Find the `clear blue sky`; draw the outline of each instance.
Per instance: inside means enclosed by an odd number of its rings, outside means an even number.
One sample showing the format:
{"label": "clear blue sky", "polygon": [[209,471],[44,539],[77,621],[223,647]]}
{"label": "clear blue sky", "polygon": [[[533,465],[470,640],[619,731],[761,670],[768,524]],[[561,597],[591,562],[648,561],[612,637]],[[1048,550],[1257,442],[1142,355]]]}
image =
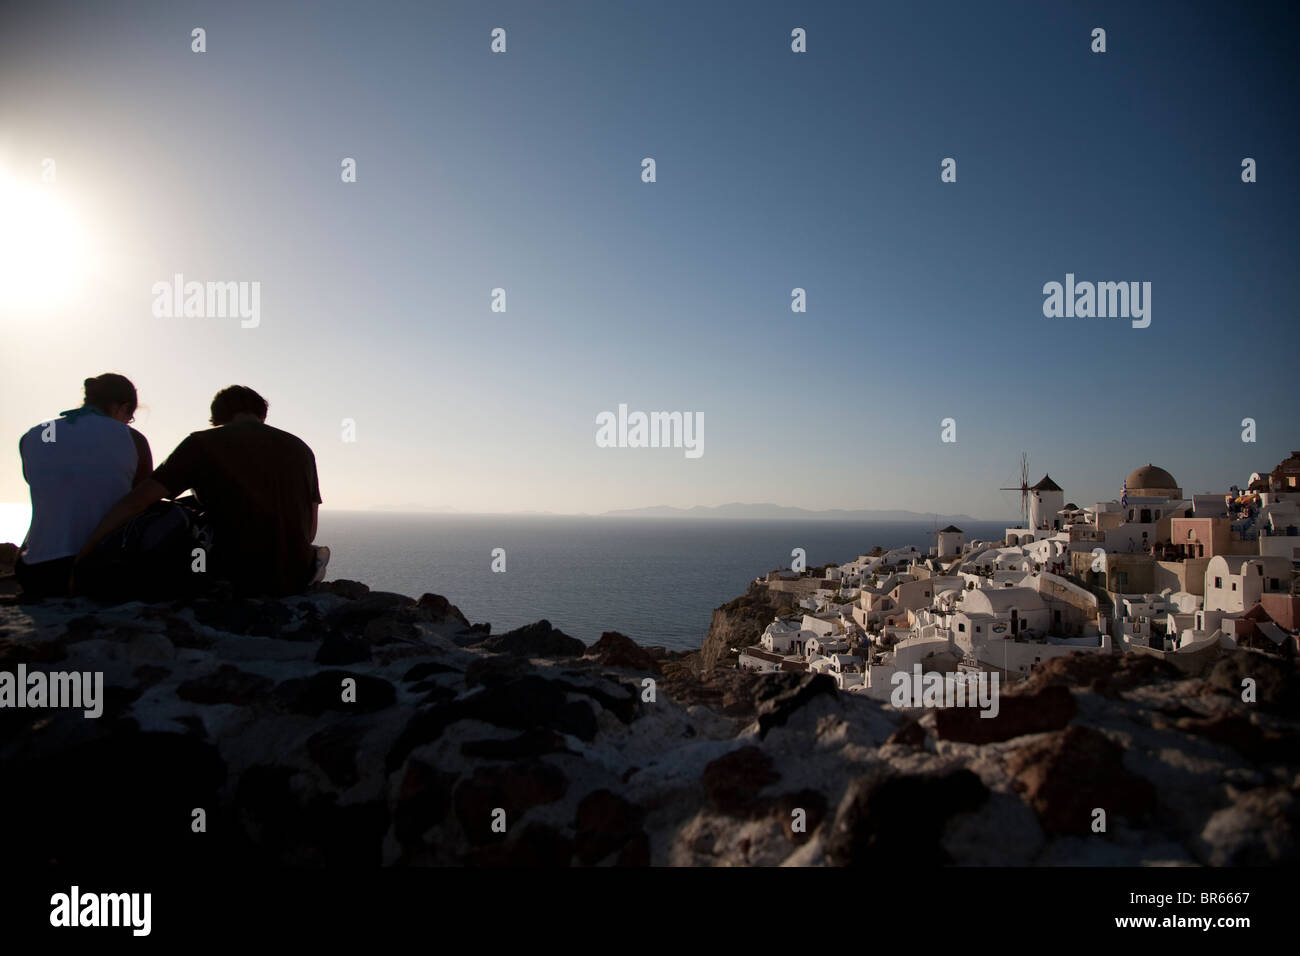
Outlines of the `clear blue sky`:
{"label": "clear blue sky", "polygon": [[[0,173],[25,186],[38,182],[44,156],[58,160],[58,194],[89,235],[84,280],[69,302],[16,305],[1,289],[0,432],[11,436],[77,402],[82,378],[111,368],[134,378],[146,405],[139,420],[159,459],[204,421],[211,393],[233,381],[252,385],[271,399],[271,420],[316,448],[326,507],[445,507],[471,511],[586,511],[765,500],[814,508],[904,508],[995,517],[1014,514],[1019,452],[1081,504],[1118,496],[1124,474],[1149,460],[1170,469],[1190,493],[1222,489],[1300,449],[1296,294],[1299,21],[1294,5],[1158,3],[531,3],[27,4],[0,13]],[[154,318],[150,287],[178,271],[193,279],[262,282],[261,326],[242,330],[237,320]],[[1152,282],[1152,326],[1135,330],[1123,319],[1045,319],[1041,286],[1070,272],[1080,279]],[[705,454],[595,447],[595,415],[618,406],[704,413]],[[0,502],[27,498],[15,449],[0,474]],[[358,183],[340,182],[341,158],[357,158]],[[1242,444],[1240,420],[1257,419],[1259,443]],[[492,28],[507,29],[508,53],[489,52]],[[942,158],[958,160],[958,183],[940,183]],[[807,29],[808,53],[790,52],[791,28]],[[939,442],[943,417],[957,418],[958,442]],[[489,311],[491,289],[507,289],[508,313]],[[793,287],[807,289],[808,313],[789,311]],[[1257,159],[1259,182],[1241,183],[1240,161]],[[1095,26],[1107,29],[1108,53],[1089,52]],[[191,53],[190,30],[207,30],[207,53]],[[658,182],[640,182],[644,156],[656,158]],[[357,442],[341,441],[341,419],[356,419]]]}

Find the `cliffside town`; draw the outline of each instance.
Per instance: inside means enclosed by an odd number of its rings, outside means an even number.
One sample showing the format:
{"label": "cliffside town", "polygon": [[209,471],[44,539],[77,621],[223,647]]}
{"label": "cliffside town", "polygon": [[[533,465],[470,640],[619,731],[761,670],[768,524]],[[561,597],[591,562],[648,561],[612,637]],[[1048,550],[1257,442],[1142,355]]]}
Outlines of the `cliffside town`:
{"label": "cliffside town", "polygon": [[[1044,662],[1074,654],[1138,654],[1171,664],[1184,673],[1200,673],[1223,652],[1243,648],[1291,660],[1295,656],[1300,615],[1296,568],[1300,565],[1300,451],[1265,475],[1252,475],[1245,491],[1186,496],[1168,471],[1149,464],[1126,477],[1122,499],[1084,508],[1065,502],[1063,490],[1048,475],[1026,489],[1028,525],[1007,529],[1002,541],[967,541],[961,529],[951,525],[937,532],[935,545],[924,552],[914,546],[860,556],[851,562],[807,571],[774,571],[753,584],[745,597],[718,610],[700,657],[710,667],[726,660],[759,672],[809,672],[829,675],[841,691],[885,700],[918,665],[960,683],[981,674],[996,674],[1003,685],[1028,678]],[[752,625],[766,613],[761,630]]]}

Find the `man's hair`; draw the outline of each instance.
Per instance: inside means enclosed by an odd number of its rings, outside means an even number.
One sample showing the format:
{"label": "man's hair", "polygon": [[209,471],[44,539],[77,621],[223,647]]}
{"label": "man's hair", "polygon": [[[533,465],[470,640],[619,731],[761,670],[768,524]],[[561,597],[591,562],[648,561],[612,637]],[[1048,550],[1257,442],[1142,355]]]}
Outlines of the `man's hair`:
{"label": "man's hair", "polygon": [[211,425],[218,426],[228,424],[237,415],[244,413],[252,414],[264,421],[268,410],[268,402],[254,390],[246,386],[234,385],[223,389],[216,394],[211,404]]}
{"label": "man's hair", "polygon": [[111,407],[118,404],[126,406],[128,417],[133,416],[137,408],[138,402],[136,389],[130,380],[118,373],[106,373],[84,380],[84,404],[96,407],[107,414]]}

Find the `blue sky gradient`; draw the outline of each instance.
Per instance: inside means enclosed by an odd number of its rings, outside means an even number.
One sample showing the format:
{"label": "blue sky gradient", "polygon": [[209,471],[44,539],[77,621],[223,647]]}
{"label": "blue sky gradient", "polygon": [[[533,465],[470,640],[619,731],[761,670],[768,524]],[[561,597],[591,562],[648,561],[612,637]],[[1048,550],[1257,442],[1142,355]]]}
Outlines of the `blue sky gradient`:
{"label": "blue sky gradient", "polygon": [[[1032,482],[1047,470],[1080,505],[1117,496],[1125,473],[1153,459],[1195,492],[1222,490],[1300,448],[1296,393],[1297,132],[1294,4],[628,3],[39,5],[0,14],[0,172],[35,181],[47,155],[99,238],[103,269],[71,307],[35,315],[6,310],[0,430],[12,436],[76,402],[82,378],[112,368],[133,377],[147,406],[140,423],[160,459],[187,432],[204,426],[211,393],[232,381],[254,385],[272,401],[271,420],[316,448],[326,507],[445,507],[468,511],[593,512],[646,505],[768,501],[813,508],[903,508],[994,517],[1015,515],[1019,454],[1028,451]],[[154,318],[149,287],[178,271],[197,279],[262,281],[262,325],[244,331],[235,320]],[[1082,280],[1152,282],[1152,326],[1134,330],[1125,319],[1045,319],[1041,286],[1070,272]],[[705,454],[595,447],[595,416],[623,402],[635,409],[704,412]],[[16,453],[0,475],[0,502],[26,499]],[[358,183],[340,183],[342,157],[358,159]],[[508,53],[489,53],[490,30],[508,30]],[[208,53],[190,52],[191,27],[206,28]],[[489,311],[491,289],[507,288],[508,313]],[[958,442],[940,443],[940,419],[957,419]],[[1107,29],[1108,53],[1089,52],[1094,26]],[[808,30],[808,53],[789,51],[794,26]],[[940,183],[942,158],[958,160],[958,182]],[[1259,182],[1240,182],[1244,156],[1258,160]],[[807,289],[808,313],[789,311],[793,287]],[[1258,421],[1258,443],[1240,441],[1242,418]],[[658,182],[639,181],[644,156],[656,158]],[[357,420],[357,442],[339,440],[345,417]]]}

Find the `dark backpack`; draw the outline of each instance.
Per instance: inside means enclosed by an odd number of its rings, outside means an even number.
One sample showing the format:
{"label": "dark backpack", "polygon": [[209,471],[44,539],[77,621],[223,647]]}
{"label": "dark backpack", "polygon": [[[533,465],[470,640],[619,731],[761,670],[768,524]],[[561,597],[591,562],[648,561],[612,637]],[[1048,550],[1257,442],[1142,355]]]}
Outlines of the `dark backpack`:
{"label": "dark backpack", "polygon": [[195,561],[194,548],[203,548],[205,562],[211,560],[211,529],[194,499],[184,498],[177,501],[158,501],[105,538],[76,567],[76,591],[99,600],[122,602],[135,600],[154,601],[197,593],[206,583],[207,575],[192,570]]}

